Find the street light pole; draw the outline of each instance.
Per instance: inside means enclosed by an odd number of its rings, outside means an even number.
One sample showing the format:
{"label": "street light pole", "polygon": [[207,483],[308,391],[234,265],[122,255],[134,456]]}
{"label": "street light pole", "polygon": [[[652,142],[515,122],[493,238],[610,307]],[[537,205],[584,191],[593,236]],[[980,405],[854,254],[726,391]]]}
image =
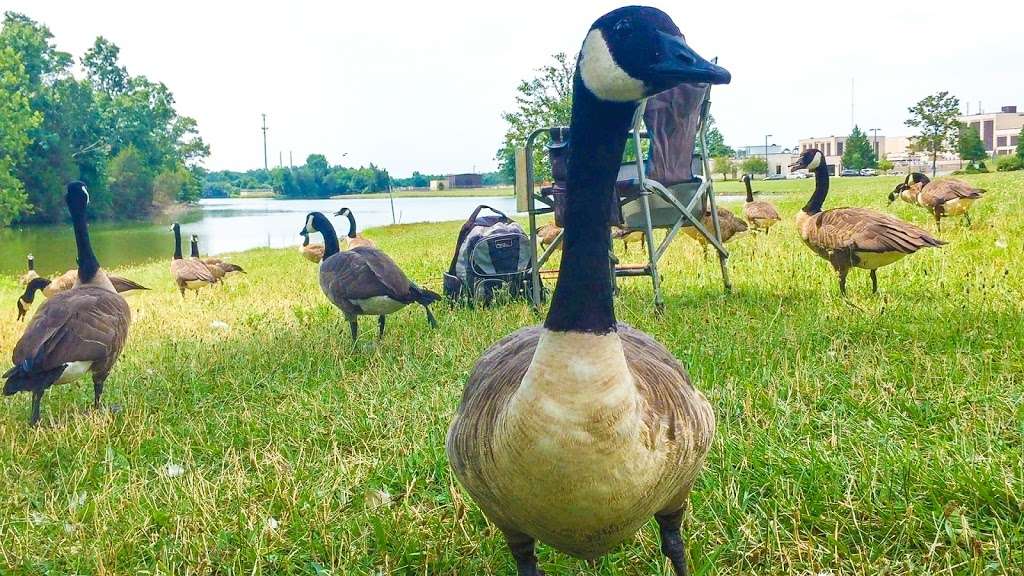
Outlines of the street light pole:
{"label": "street light pole", "polygon": [[874,152],[876,156],[876,161],[878,160],[880,155],[879,151],[878,142],[878,137],[877,139],[878,132],[882,129],[874,128],[869,131],[873,132],[874,138]]}
{"label": "street light pole", "polygon": [[765,136],[765,156],[766,166],[765,171],[766,179],[770,175],[769,170],[769,159],[768,144],[769,138],[773,136],[769,134]]}

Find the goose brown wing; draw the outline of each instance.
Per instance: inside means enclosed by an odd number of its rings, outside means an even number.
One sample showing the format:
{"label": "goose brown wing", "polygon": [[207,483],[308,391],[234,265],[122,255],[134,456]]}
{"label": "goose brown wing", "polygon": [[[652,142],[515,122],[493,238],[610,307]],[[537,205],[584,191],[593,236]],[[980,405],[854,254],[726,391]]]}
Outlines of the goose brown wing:
{"label": "goose brown wing", "polygon": [[744,209],[744,214],[748,220],[779,220],[780,216],[774,206],[767,202],[761,201],[756,201],[745,204]]}
{"label": "goose brown wing", "polygon": [[409,281],[393,261],[377,249],[361,247],[351,250],[341,251],[324,260],[321,264],[320,275],[321,288],[334,300],[341,299],[347,300],[373,298],[379,296],[387,296],[397,301],[412,302]]}
{"label": "goose brown wing", "polygon": [[869,209],[859,208],[839,208],[817,214],[805,227],[808,242],[830,251],[852,249],[857,251],[882,253],[889,252],[913,253],[924,247],[935,247],[946,244],[922,229],[898,219]]}
{"label": "goose brown wing", "polygon": [[122,296],[101,288],[87,286],[61,293],[48,300],[33,317],[13,352],[12,359],[16,369],[27,374],[51,370],[70,362],[81,361],[98,362],[119,356],[127,336],[131,315],[129,307]]}
{"label": "goose brown wing", "polygon": [[131,280],[116,276],[108,275],[108,277],[116,292],[120,293],[133,290],[149,290],[149,289]]}
{"label": "goose brown wing", "polygon": [[349,250],[360,256],[376,278],[387,288],[389,296],[400,301],[412,301],[411,283],[399,266],[384,252],[376,248],[360,246]]}
{"label": "goose brown wing", "polygon": [[212,282],[216,281],[213,275],[205,264],[198,260],[188,259],[178,259],[172,260],[171,269],[175,279],[181,282],[199,281]]}
{"label": "goose brown wing", "polygon": [[923,189],[922,196],[926,204],[932,206],[938,206],[957,199],[962,198],[976,199],[981,197],[981,193],[976,189],[964,182],[957,180],[939,180],[933,182],[928,186]]}

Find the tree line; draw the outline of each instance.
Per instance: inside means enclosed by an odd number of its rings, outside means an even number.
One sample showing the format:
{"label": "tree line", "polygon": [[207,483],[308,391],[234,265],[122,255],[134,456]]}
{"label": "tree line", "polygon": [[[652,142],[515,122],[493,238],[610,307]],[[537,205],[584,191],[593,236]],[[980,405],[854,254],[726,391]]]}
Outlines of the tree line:
{"label": "tree line", "polygon": [[57,49],[50,28],[20,13],[5,12],[0,30],[0,224],[57,222],[64,218],[63,201],[64,184],[75,179],[85,181],[90,193],[90,213],[98,218],[143,218],[172,203],[197,200],[202,185],[196,163],[209,155],[209,148],[199,135],[195,119],[176,113],[174,96],[165,84],[130,74],[119,61],[119,48],[101,35],[79,59],[81,78],[73,74],[74,56]]}

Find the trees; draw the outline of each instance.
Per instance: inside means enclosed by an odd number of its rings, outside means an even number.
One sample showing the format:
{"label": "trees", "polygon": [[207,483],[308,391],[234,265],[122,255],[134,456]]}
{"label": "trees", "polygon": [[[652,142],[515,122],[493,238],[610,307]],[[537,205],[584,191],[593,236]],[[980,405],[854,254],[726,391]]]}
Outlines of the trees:
{"label": "trees", "polygon": [[1024,127],[1022,127],[1020,134],[1018,138],[1018,144],[1016,150],[1016,156],[1024,160]]}
{"label": "trees", "polygon": [[736,152],[730,147],[726,145],[724,137],[719,130],[713,116],[709,114],[707,122],[708,123],[707,130],[706,139],[708,150],[708,157],[714,158],[721,157],[732,157]]}
{"label": "trees", "polygon": [[715,173],[722,174],[722,179],[726,180],[728,174],[732,171],[733,163],[728,156],[718,156],[713,158],[713,165],[712,172]]}
{"label": "trees", "polygon": [[980,136],[978,128],[973,126],[961,126],[958,135],[958,151],[961,159],[972,164],[979,161],[985,160],[988,156]]}
{"label": "trees", "polygon": [[883,159],[878,162],[877,168],[883,173],[887,173],[894,169],[894,163],[886,159]]}
{"label": "trees", "polygon": [[904,122],[907,126],[917,128],[921,133],[912,140],[914,148],[930,153],[932,160],[932,172],[934,177],[937,167],[937,158],[940,153],[954,150],[957,144],[956,139],[960,125],[959,119],[960,100],[946,91],[942,91],[928,96],[909,108],[911,116]]}
{"label": "trees", "polygon": [[843,167],[847,169],[858,170],[865,168],[873,168],[877,166],[877,161],[873,146],[864,133],[855,125],[852,132],[846,141],[842,159]]}
{"label": "trees", "polygon": [[764,173],[768,170],[767,162],[763,157],[757,156],[750,156],[741,163],[741,170],[747,174],[759,174]]}
{"label": "trees", "polygon": [[23,160],[25,150],[30,141],[29,133],[36,128],[41,121],[40,115],[32,111],[27,90],[28,74],[17,52],[9,46],[0,46],[0,226],[6,226],[15,218],[29,210],[30,204],[21,182],[16,178],[14,171],[16,164]]}

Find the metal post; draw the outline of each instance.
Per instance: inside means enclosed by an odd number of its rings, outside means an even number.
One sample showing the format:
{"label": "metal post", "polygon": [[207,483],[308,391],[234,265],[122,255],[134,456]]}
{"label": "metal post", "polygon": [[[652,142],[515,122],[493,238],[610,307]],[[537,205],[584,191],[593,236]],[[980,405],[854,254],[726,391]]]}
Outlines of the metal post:
{"label": "metal post", "polygon": [[770,175],[769,170],[769,161],[768,144],[769,138],[774,135],[767,134],[765,137],[765,154],[766,166],[765,171],[766,179]]}
{"label": "metal post", "polygon": [[266,121],[266,115],[265,113],[261,115],[262,117],[263,146],[264,157],[264,161],[265,171],[269,171],[268,163],[266,134],[267,130]]}

